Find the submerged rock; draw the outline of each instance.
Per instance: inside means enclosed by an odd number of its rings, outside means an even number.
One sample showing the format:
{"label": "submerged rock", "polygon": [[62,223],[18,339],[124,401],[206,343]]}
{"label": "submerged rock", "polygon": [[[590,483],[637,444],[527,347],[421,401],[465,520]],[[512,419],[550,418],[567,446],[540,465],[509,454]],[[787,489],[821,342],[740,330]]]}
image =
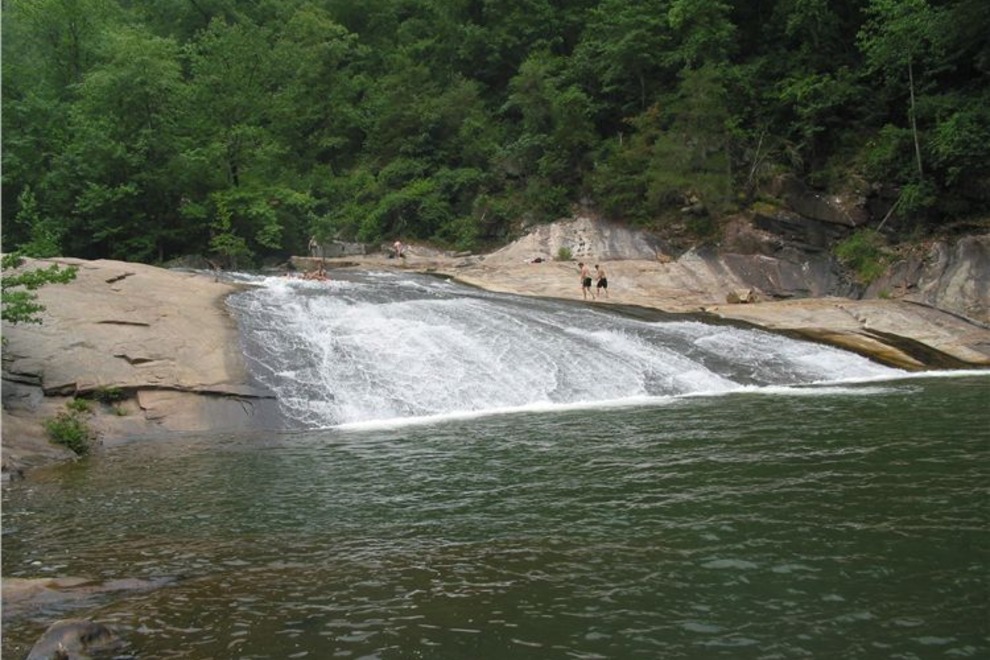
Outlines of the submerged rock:
{"label": "submerged rock", "polygon": [[123,647],[123,642],[112,629],[102,624],[82,619],[67,619],[54,622],[31,649],[26,660],[87,660],[93,657],[111,657]]}
{"label": "submerged rock", "polygon": [[36,617],[41,613],[55,611],[64,612],[84,606],[96,597],[119,593],[151,591],[174,583],[174,577],[160,577],[151,579],[127,578],[103,581],[95,581],[85,577],[59,576],[37,578],[3,577],[2,585],[3,621],[27,616]]}

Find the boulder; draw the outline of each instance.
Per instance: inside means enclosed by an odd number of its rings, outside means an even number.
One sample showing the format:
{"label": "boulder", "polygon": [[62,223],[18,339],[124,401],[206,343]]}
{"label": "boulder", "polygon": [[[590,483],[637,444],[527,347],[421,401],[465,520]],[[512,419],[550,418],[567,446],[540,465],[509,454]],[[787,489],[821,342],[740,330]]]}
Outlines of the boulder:
{"label": "boulder", "polygon": [[742,289],[731,291],[726,295],[726,302],[732,304],[744,304],[757,302],[759,298],[758,294],[753,289]]}
{"label": "boulder", "polygon": [[87,578],[70,576],[55,576],[39,578],[29,578],[4,576],[2,583],[3,620],[28,617],[38,618],[54,611],[78,610],[94,601],[95,597],[109,597],[131,593],[153,591],[174,583],[174,577],[159,577],[150,579],[126,578],[104,581],[95,581]]}
{"label": "boulder", "polygon": [[30,650],[26,660],[86,660],[97,654],[108,658],[123,646],[122,641],[112,629],[102,624],[83,619],[67,619],[57,621],[51,625]]}

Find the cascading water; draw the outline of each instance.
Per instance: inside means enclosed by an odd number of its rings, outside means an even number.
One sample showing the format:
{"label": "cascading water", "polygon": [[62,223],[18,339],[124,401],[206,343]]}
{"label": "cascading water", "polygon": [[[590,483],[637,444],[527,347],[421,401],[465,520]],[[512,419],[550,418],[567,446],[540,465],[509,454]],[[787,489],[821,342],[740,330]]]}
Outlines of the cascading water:
{"label": "cascading water", "polygon": [[228,304],[238,313],[247,357],[257,378],[274,392],[290,425],[306,428],[490,413],[498,411],[644,402],[653,398],[718,393],[749,387],[795,386],[888,377],[901,373],[850,353],[757,330],[683,320],[646,321],[622,315],[609,307],[489,293],[430,276],[391,273],[335,273],[334,280],[323,282],[277,277],[251,279],[255,287],[229,298]]}

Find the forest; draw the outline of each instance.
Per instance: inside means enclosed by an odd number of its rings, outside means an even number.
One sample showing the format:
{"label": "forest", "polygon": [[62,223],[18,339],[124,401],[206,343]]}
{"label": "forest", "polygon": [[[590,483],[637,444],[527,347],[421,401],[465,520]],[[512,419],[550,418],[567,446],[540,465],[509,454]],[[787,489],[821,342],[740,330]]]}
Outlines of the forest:
{"label": "forest", "polygon": [[725,217],[774,200],[768,192],[775,177],[792,174],[817,190],[886,196],[900,232],[919,237],[990,212],[990,4],[983,0],[174,0],[2,0],[2,235],[4,252],[164,263],[180,255],[206,255],[226,265],[247,267],[305,252],[310,237],[377,243],[399,238],[463,250],[480,250],[507,240],[522,227],[559,218],[583,207],[614,221],[662,233],[685,221],[685,204],[702,208],[684,226],[702,241]]}

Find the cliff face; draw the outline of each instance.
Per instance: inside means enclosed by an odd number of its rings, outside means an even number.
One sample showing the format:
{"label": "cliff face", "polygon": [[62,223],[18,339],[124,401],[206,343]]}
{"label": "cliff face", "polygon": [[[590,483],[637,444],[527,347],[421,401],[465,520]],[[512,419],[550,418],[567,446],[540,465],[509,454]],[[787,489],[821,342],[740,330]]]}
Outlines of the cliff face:
{"label": "cliff face", "polygon": [[894,263],[883,276],[869,286],[864,293],[863,298],[893,297],[930,306],[966,317],[984,325],[990,325],[990,235],[963,237],[954,242],[937,241],[921,246]]}

